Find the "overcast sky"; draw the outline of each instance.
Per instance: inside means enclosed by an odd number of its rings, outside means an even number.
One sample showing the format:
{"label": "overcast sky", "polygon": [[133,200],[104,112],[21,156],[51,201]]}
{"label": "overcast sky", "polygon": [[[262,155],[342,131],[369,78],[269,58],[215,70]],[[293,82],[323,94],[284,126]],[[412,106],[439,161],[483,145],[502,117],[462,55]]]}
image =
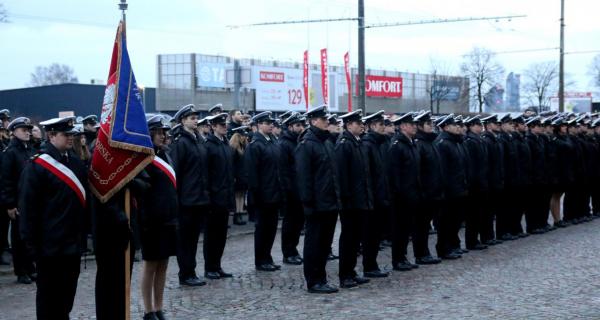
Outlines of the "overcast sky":
{"label": "overcast sky", "polygon": [[[189,1],[129,0],[127,16],[129,52],[138,83],[145,86],[156,86],[156,55],[162,53],[197,53],[273,59],[301,62],[303,50],[310,49],[311,63],[318,63],[318,49],[329,47],[329,64],[342,66],[344,52],[351,51],[351,64],[357,64],[357,35],[356,22],[338,22],[307,25],[296,25],[230,29],[228,25],[287,20],[350,17],[357,16],[357,0],[247,0]],[[520,72],[533,62],[558,60],[558,50],[512,53],[502,52],[529,49],[558,48],[559,41],[560,0],[457,0],[453,1],[427,0],[414,1],[390,0],[365,0],[366,24],[413,21],[426,19],[515,15],[526,15],[528,17],[510,20],[455,23],[366,29],[366,67],[425,73],[430,70],[430,59],[444,61],[450,72],[457,73],[463,55],[476,46],[485,47],[499,53],[497,58],[507,71]],[[57,62],[73,67],[80,83],[89,83],[91,79],[106,79],[115,32],[120,16],[117,6],[118,1],[44,0],[0,0],[8,11],[10,23],[0,24],[0,89],[24,87],[35,67]],[[600,10],[600,0],[566,0],[566,52],[599,51],[592,53],[567,54],[566,71],[576,83],[574,90],[594,91],[587,71],[593,56],[600,53],[600,25],[597,17]]]}

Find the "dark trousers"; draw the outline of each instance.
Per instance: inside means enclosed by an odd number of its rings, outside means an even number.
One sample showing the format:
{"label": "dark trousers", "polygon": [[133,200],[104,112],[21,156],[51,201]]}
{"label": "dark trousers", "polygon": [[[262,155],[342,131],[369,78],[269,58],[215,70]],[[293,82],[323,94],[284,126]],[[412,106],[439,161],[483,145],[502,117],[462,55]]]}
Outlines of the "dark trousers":
{"label": "dark trousers", "polygon": [[391,241],[392,239],[393,227],[393,217],[392,219],[393,213],[392,206],[389,206],[382,209],[382,214],[381,233],[381,241],[386,240]]}
{"label": "dark trousers", "polygon": [[481,242],[485,242],[496,238],[496,233],[494,229],[494,221],[500,213],[502,207],[500,203],[502,193],[497,190],[492,190],[487,195],[487,201],[485,204],[486,210],[483,210],[483,217],[482,224],[480,232],[480,238]]}
{"label": "dark trousers", "polygon": [[577,187],[568,188],[565,194],[563,202],[563,214],[564,212],[563,220],[570,220],[574,219],[578,217],[577,210]]}
{"label": "dark trousers", "polygon": [[591,190],[592,206],[592,212],[595,214],[599,214],[600,212],[600,188],[597,187],[593,187]]}
{"label": "dark trousers", "polygon": [[20,276],[35,273],[35,266],[32,260],[29,256],[24,242],[21,237],[19,231],[19,216],[15,220],[11,220],[12,227],[11,230],[11,242],[14,271],[15,275]]}
{"label": "dark trousers", "polygon": [[361,240],[362,221],[365,211],[361,210],[343,210],[340,212],[341,232],[339,240],[339,276],[342,280],[356,277],[355,269],[357,262],[357,256]]}
{"label": "dark trousers", "polygon": [[[105,246],[101,249],[97,245],[96,258],[97,269],[95,287],[96,320],[114,320],[125,319],[125,249],[117,245]],[[132,270],[135,252],[132,248],[130,251],[130,271]],[[130,288],[131,292],[137,288]]]}
{"label": "dark trousers", "polygon": [[386,213],[385,212],[389,209],[386,207],[380,207],[376,206],[375,210],[364,212],[361,220],[362,232],[363,269],[365,272],[379,270],[377,259],[382,233],[381,233]]}
{"label": "dark trousers", "polygon": [[0,206],[0,255],[6,250],[9,248],[8,237],[9,237],[9,233],[10,219],[7,213],[5,208]]}
{"label": "dark trousers", "polygon": [[497,200],[499,204],[499,207],[496,213],[496,236],[499,238],[506,234],[510,233],[510,225],[512,213],[513,208],[509,201],[514,201],[512,193],[509,190],[505,189],[498,196]]}
{"label": "dark trousers", "polygon": [[80,273],[80,256],[67,256],[63,257],[47,257],[41,258],[37,261],[38,275],[36,283],[37,288],[36,297],[36,314],[38,320],[54,320],[69,319],[69,314],[72,309],[76,291],[78,278]]}
{"label": "dark trousers", "polygon": [[529,233],[536,229],[542,228],[546,226],[548,218],[550,197],[547,192],[542,186],[536,185],[531,187],[532,188],[526,192],[527,198],[525,202],[525,207],[526,229]]}
{"label": "dark trousers", "polygon": [[[445,255],[460,247],[460,239],[458,235],[462,221],[462,210],[464,210],[462,198],[457,197],[444,200],[442,204],[442,208],[439,221],[438,236],[436,247],[439,257]],[[457,244],[457,237],[459,239]]]}
{"label": "dark trousers", "polygon": [[526,206],[527,201],[529,201],[528,196],[531,189],[529,185],[526,187],[521,187],[513,188],[511,194],[511,198],[507,199],[508,204],[510,205],[511,211],[510,210],[511,215],[510,220],[509,231],[512,235],[516,235],[520,234],[524,232],[522,224],[523,216],[525,212]]}
{"label": "dark trousers", "polygon": [[[301,232],[304,225],[304,215],[302,205],[300,202],[294,201],[288,201],[285,205],[286,208],[282,223],[281,237],[281,241],[283,257],[285,258],[299,255],[297,248]],[[287,199],[290,199],[289,195]]]}
{"label": "dark trousers", "polygon": [[335,231],[337,220],[337,211],[328,211],[326,212],[314,212],[305,216],[306,224],[303,255],[304,259],[303,269],[308,288],[320,283],[327,283],[327,276],[326,271],[327,257],[330,251]]}
{"label": "dark trousers", "polygon": [[472,191],[465,201],[465,212],[466,210],[465,242],[467,247],[471,247],[477,245],[480,241],[485,239],[484,232],[489,214],[485,212],[490,210],[488,205],[487,207],[488,200],[487,193],[479,191]]}
{"label": "dark trousers", "polygon": [[229,214],[228,208],[218,207],[212,207],[206,216],[204,233],[203,252],[205,263],[205,272],[216,272],[221,270],[221,261],[226,243],[228,226]]}
{"label": "dark trousers", "polygon": [[413,244],[414,254],[416,258],[424,257],[431,255],[428,245],[429,233],[433,217],[438,215],[438,213],[440,206],[439,201],[430,200],[421,202],[416,208],[415,225],[415,229],[413,237]]}
{"label": "dark trousers", "polygon": [[395,264],[406,260],[407,248],[409,242],[410,236],[414,229],[414,219],[416,208],[416,204],[411,201],[398,201],[394,204],[393,223],[392,250],[392,263]]}
{"label": "dark trousers", "polygon": [[255,265],[258,266],[264,264],[273,263],[271,252],[276,235],[279,216],[279,204],[262,204],[256,206],[256,219],[254,239],[255,253]]}
{"label": "dark trousers", "polygon": [[178,219],[179,227],[177,237],[177,260],[179,268],[179,278],[183,279],[196,276],[196,256],[199,237],[202,230],[207,209],[206,207],[198,206],[188,207],[182,206],[180,209]]}

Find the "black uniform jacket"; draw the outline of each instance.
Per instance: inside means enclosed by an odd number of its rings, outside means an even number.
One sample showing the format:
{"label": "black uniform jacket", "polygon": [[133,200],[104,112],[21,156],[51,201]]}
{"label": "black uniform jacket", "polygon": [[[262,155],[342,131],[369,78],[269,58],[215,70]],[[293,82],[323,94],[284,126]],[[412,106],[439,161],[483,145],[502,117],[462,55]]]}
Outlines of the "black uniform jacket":
{"label": "black uniform jacket", "polygon": [[342,204],[342,208],[346,210],[373,210],[373,196],[369,168],[368,157],[360,139],[355,137],[348,131],[344,131],[339,138],[335,147],[335,157],[340,179],[340,183]]}
{"label": "black uniform jacket", "polygon": [[441,132],[439,136],[436,139],[435,144],[438,149],[440,156],[440,161],[442,165],[442,171],[445,194],[447,198],[453,198],[465,196],[468,194],[468,185],[466,168],[467,156],[459,144],[462,143],[462,136],[453,134],[446,132]]}
{"label": "black uniform jacket", "polygon": [[295,152],[295,159],[297,174],[297,180],[300,199],[303,205],[305,214],[311,214],[315,212],[333,211],[337,211],[341,209],[341,201],[339,179],[339,175],[335,164],[334,147],[329,139],[330,135],[328,131],[319,129],[315,127],[310,127],[300,136],[300,141]]}
{"label": "black uniform jacket", "polygon": [[420,174],[421,181],[424,187],[423,194],[423,200],[442,200],[444,196],[444,183],[443,185],[440,157],[437,149],[433,143],[437,136],[437,133],[426,133],[422,131],[418,131],[415,137],[415,143],[419,152],[421,169]]}
{"label": "black uniform jacket", "polygon": [[177,178],[177,186],[179,198],[179,204],[182,206],[197,206],[209,204],[208,184],[207,155],[206,148],[203,142],[203,138],[196,133],[191,133],[180,127],[174,134],[173,142],[170,147],[170,155]]}
{"label": "black uniform jacket", "polygon": [[387,207],[390,205],[389,184],[388,177],[385,170],[384,160],[388,151],[383,149],[383,145],[386,143],[387,139],[385,135],[374,132],[369,132],[362,137],[363,145],[367,153],[369,165],[369,170],[373,188],[374,203],[375,207]]}
{"label": "black uniform jacket", "polygon": [[[28,162],[20,178],[18,191],[19,197],[18,205],[20,216],[20,233],[30,254],[35,258],[74,255],[80,255],[83,250],[84,228],[89,200],[92,195],[87,190],[87,178],[84,164],[77,157],[69,157],[67,163],[61,163],[72,171],[86,191],[87,202],[85,206],[72,188],[48,169],[33,161]],[[49,155],[59,162],[62,154],[49,142],[41,152]]]}
{"label": "black uniform jacket", "polygon": [[206,146],[208,163],[208,175],[209,195],[212,206],[233,210],[235,207],[234,184],[233,152],[226,139],[220,139],[212,133],[207,138]]}
{"label": "black uniform jacket", "polygon": [[533,186],[542,186],[547,185],[548,181],[547,176],[551,174],[548,172],[548,168],[546,160],[546,143],[542,135],[535,134],[528,132],[525,137],[528,144],[531,155],[531,170],[530,181]]}
{"label": "black uniform jacket", "polygon": [[1,170],[1,198],[7,209],[8,208],[17,208],[18,196],[17,190],[20,176],[25,166],[29,161],[35,152],[29,145],[28,143],[13,137],[3,154]]}
{"label": "black uniform jacket", "polygon": [[263,134],[258,132],[253,135],[252,140],[245,150],[244,159],[244,165],[249,194],[249,201],[253,204],[257,205],[266,204],[277,204],[284,200],[284,194],[282,191],[283,186],[281,177],[280,168],[279,149],[273,137],[266,138]]}
{"label": "black uniform jacket", "polygon": [[[139,211],[141,228],[150,229],[166,226],[172,226],[177,224],[178,202],[177,189],[169,175],[153,162],[145,167],[144,171],[137,177],[147,184],[140,194]],[[172,166],[172,160],[164,150],[160,149],[156,151],[156,157],[158,157],[168,164]],[[180,179],[176,174],[175,179]]]}
{"label": "black uniform jacket", "polygon": [[402,133],[398,133],[393,137],[387,157],[389,171],[390,187],[392,196],[400,205],[404,202],[409,202],[415,204],[422,199],[422,186],[420,178],[421,169],[420,166],[420,155],[414,142]]}
{"label": "black uniform jacket", "polygon": [[470,131],[468,131],[466,136],[465,136],[463,144],[467,151],[469,159],[468,174],[469,190],[476,192],[486,192],[488,189],[488,179],[489,173],[488,160],[489,156],[487,150],[486,145],[480,136]]}
{"label": "black uniform jacket", "polygon": [[283,187],[286,193],[286,201],[294,203],[300,203],[296,179],[297,177],[294,155],[298,142],[298,134],[288,130],[285,130],[277,142],[280,150],[280,169]]}
{"label": "black uniform jacket", "polygon": [[488,155],[488,186],[490,191],[497,192],[503,190],[504,186],[504,148],[496,133],[489,131],[485,131],[482,135],[482,139],[485,144]]}

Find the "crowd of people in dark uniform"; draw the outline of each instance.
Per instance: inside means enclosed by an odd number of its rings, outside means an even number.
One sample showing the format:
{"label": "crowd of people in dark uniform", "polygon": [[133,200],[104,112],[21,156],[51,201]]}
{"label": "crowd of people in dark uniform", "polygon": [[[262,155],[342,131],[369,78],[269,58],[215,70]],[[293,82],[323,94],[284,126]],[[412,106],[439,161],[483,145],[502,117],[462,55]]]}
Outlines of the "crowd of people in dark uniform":
{"label": "crowd of people in dark uniform", "polygon": [[[37,281],[38,319],[68,317],[73,302],[81,258],[88,233],[93,235],[97,265],[96,298],[98,319],[117,319],[122,313],[123,253],[132,239],[142,251],[143,266],[141,287],[146,319],[164,319],[162,299],[169,256],[177,256],[179,282],[183,286],[203,286],[207,281],[233,277],[221,267],[231,213],[234,225],[254,222],[255,267],[257,271],[276,272],[282,267],[273,260],[272,250],[280,218],[283,264],[302,265],[309,293],[334,293],[340,289],[327,281],[326,262],[339,258],[339,288],[351,288],[390,275],[377,264],[378,251],[391,246],[391,263],[395,271],[410,271],[420,266],[459,258],[470,250],[480,250],[509,241],[588,221],[600,215],[600,191],[592,184],[600,175],[600,119],[597,114],[554,113],[434,115],[427,111],[388,115],[383,110],[364,116],[359,109],[339,116],[329,113],[326,106],[315,107],[304,113],[286,112],[276,118],[269,110],[250,117],[235,109],[226,114],[221,103],[209,109],[209,116],[202,118],[193,105],[184,106],[172,117],[161,114],[147,114],[147,123],[155,149],[156,159],[128,185],[133,195],[134,212],[130,222],[115,203],[100,204],[84,192],[87,188],[86,174],[93,152],[98,119],[92,115],[75,122],[73,117],[53,119],[40,123],[48,137],[43,140],[41,130],[24,117],[11,120],[9,110],[0,110],[2,144],[0,202],[7,213],[0,222],[0,249],[8,250],[8,223],[12,223],[10,244],[17,282],[27,284]],[[69,171],[81,184],[84,200],[72,185],[60,184],[52,168]],[[204,278],[197,274],[196,254],[200,235],[203,233]],[[338,218],[341,223],[338,258],[331,250]],[[429,234],[437,232],[436,246],[429,248]],[[297,249],[302,233],[305,237],[302,255]],[[415,261],[409,260],[407,251],[411,242]],[[357,272],[358,257],[362,255],[362,273]],[[120,192],[113,202],[123,200]],[[466,228],[461,240],[460,229]]]}

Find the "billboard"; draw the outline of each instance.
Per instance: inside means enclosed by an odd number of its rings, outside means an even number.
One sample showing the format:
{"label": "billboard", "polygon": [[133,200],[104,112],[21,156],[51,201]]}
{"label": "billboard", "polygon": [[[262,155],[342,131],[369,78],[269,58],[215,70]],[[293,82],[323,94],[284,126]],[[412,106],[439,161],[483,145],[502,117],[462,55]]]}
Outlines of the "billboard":
{"label": "billboard", "polygon": [[[260,66],[252,66],[251,81],[248,87],[255,89],[256,97],[256,102],[255,106],[257,111],[269,110],[276,111],[285,111],[289,110],[298,111],[306,111],[306,97],[304,91],[303,80],[303,69]],[[321,87],[321,72],[317,71],[309,70],[309,83],[308,96],[309,106],[316,106],[324,103],[324,98]],[[337,110],[337,103],[336,89],[336,74],[329,73],[329,92],[331,96],[329,109],[333,111]]]}
{"label": "billboard", "polygon": [[[582,112],[592,112],[592,92],[564,92],[564,111],[567,112],[581,113]],[[550,102],[550,110],[555,111],[559,110],[559,97],[551,97]]]}
{"label": "billboard", "polygon": [[[365,75],[365,84],[366,96],[371,97],[401,98],[403,91],[403,77],[374,76],[376,75]],[[356,95],[359,96],[358,75],[356,81]]]}
{"label": "billboard", "polygon": [[228,84],[226,81],[226,71],[233,69],[233,63],[219,63],[201,62],[197,62],[196,67],[196,72],[197,76],[196,81],[196,86],[199,87],[222,88],[232,87],[232,84]]}

